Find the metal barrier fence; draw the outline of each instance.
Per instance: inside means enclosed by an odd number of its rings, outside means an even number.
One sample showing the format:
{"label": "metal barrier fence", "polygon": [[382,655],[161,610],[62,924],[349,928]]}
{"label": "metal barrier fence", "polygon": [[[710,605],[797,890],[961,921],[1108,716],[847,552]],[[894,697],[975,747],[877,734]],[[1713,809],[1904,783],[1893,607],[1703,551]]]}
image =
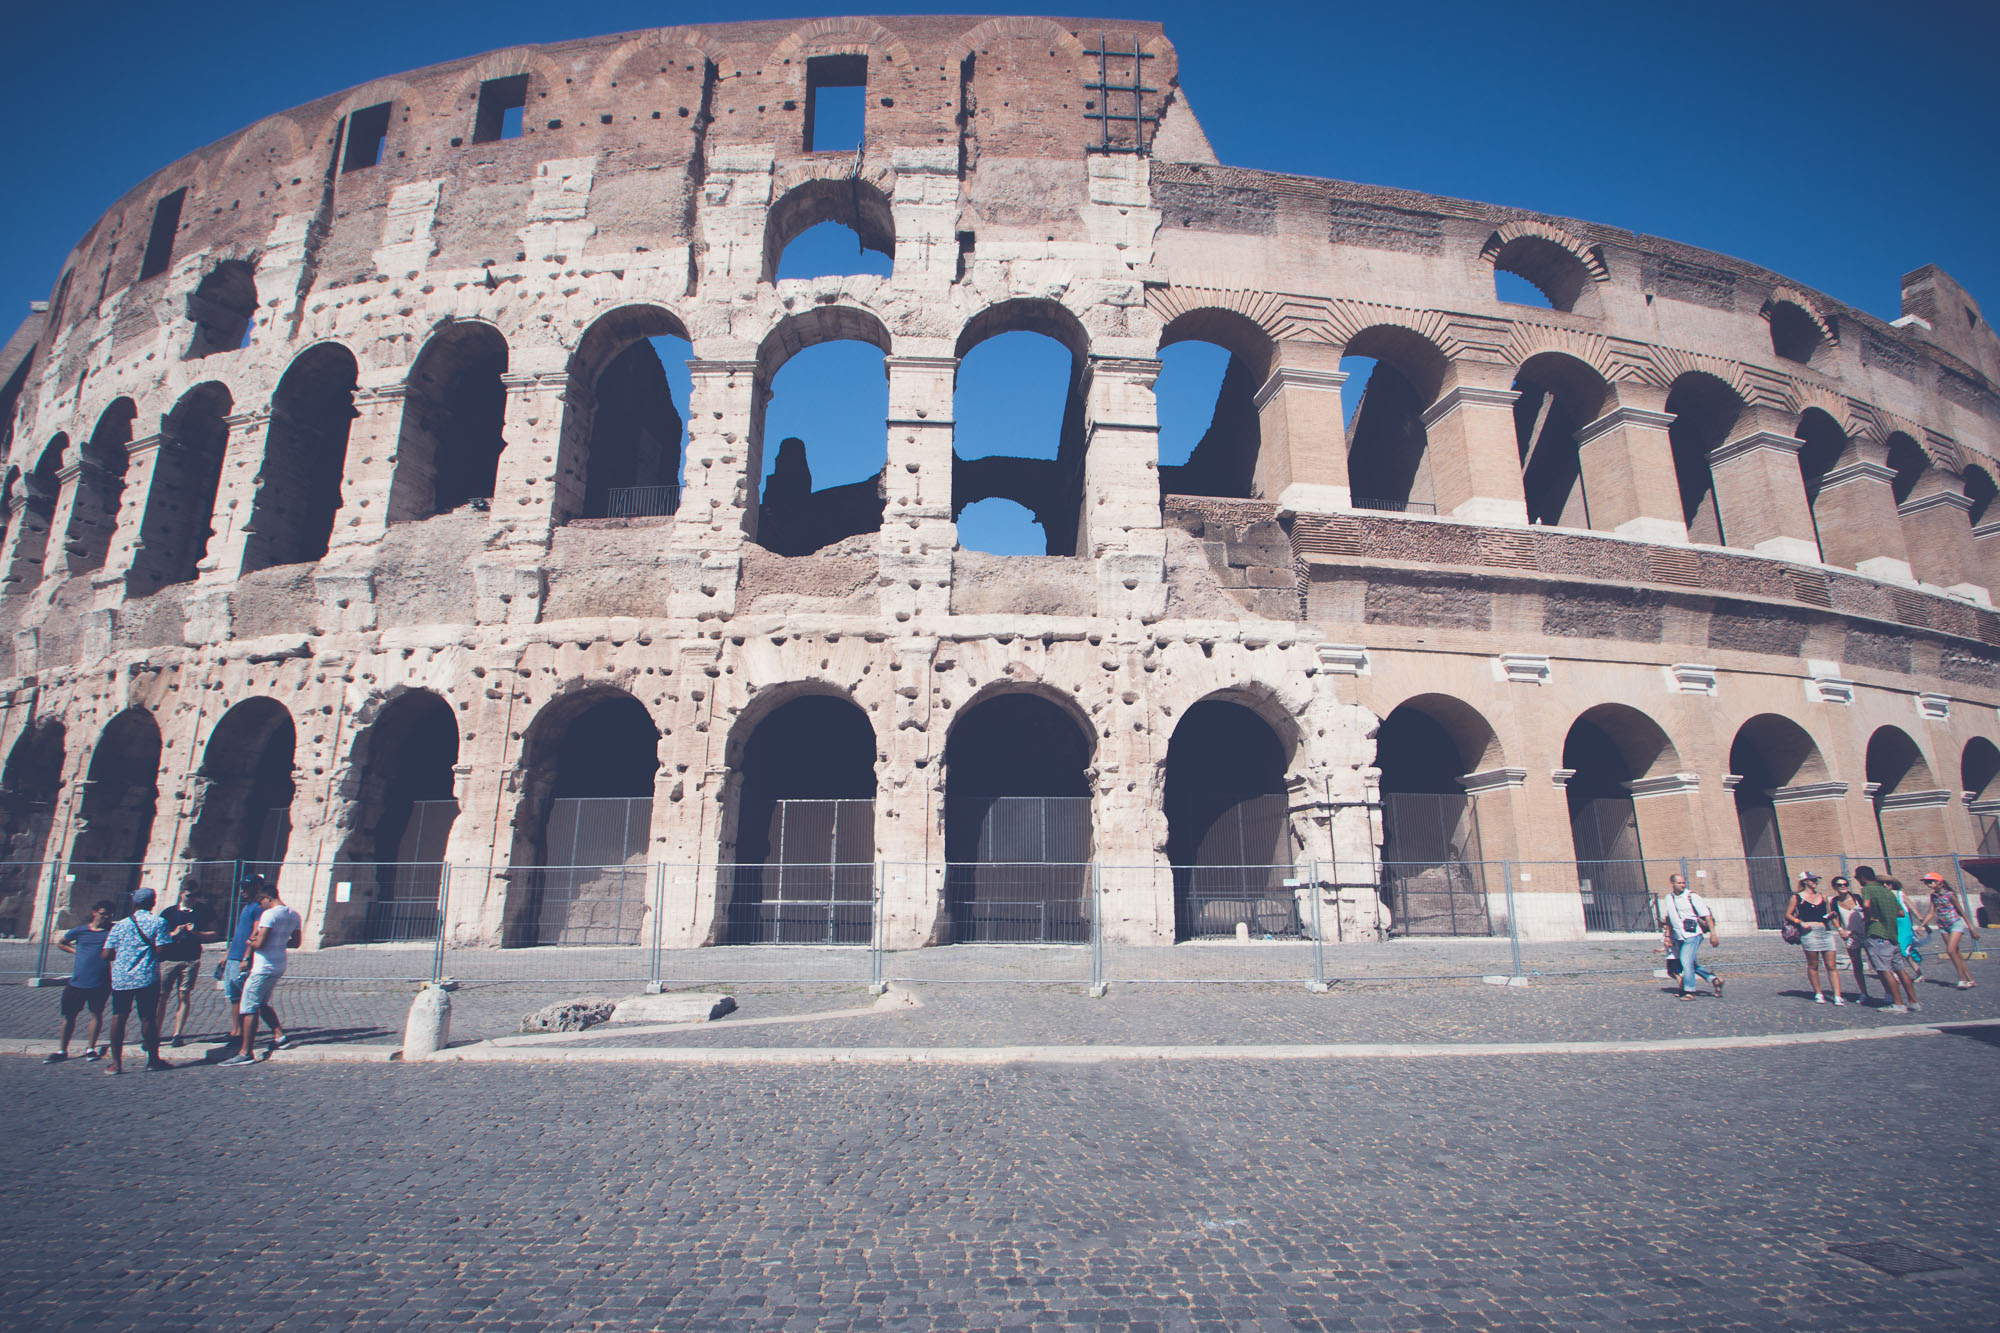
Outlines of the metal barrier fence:
{"label": "metal barrier fence", "polygon": [[[1658,858],[1641,861],[1464,861],[1222,866],[1119,866],[1080,862],[867,863],[474,867],[436,863],[17,863],[0,866],[15,935],[0,938],[0,976],[47,977],[68,970],[56,941],[100,899],[122,911],[132,885],[159,889],[163,907],[185,893],[208,905],[210,929],[226,939],[255,876],[267,877],[304,917],[317,947],[293,953],[290,976],[305,981],[459,981],[679,985],[718,983],[1056,982],[1101,988],[1111,982],[1300,982],[1317,987],[1360,977],[1433,977],[1629,971],[1656,949],[1658,899],[1675,873],[1718,906],[1726,938],[1742,946],[1744,929],[1775,931],[1799,870],[1818,870],[1824,884],[1867,863],[1900,880],[1914,903],[1923,897],[1918,876],[1935,869],[1957,887],[1964,913],[1981,924],[2000,921],[2000,859],[1944,854],[1867,860],[1839,855],[1812,858]],[[1747,942],[1780,957],[1774,932]]]}

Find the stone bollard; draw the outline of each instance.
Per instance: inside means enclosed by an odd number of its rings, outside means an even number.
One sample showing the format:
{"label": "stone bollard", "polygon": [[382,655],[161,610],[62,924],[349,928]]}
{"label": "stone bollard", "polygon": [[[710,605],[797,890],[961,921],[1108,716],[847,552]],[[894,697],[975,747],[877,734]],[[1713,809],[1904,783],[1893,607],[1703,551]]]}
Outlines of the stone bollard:
{"label": "stone bollard", "polygon": [[448,1043],[451,1002],[449,991],[443,987],[428,982],[418,991],[409,1010],[402,1049],[402,1057],[405,1061],[420,1060],[445,1047]]}

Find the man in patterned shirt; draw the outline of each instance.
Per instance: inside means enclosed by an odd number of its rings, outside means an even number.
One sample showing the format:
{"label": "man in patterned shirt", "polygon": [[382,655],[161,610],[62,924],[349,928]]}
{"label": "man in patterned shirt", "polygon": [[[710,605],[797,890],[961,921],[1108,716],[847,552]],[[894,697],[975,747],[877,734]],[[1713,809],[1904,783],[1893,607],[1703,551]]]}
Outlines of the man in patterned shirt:
{"label": "man in patterned shirt", "polygon": [[155,901],[154,890],[141,887],[131,894],[133,913],[113,926],[102,951],[111,962],[112,1018],[107,1074],[122,1074],[122,1050],[128,1017],[135,1006],[139,1011],[148,1071],[172,1067],[159,1056],[159,1013],[160,973],[156,951],[167,942],[167,925],[152,909]]}

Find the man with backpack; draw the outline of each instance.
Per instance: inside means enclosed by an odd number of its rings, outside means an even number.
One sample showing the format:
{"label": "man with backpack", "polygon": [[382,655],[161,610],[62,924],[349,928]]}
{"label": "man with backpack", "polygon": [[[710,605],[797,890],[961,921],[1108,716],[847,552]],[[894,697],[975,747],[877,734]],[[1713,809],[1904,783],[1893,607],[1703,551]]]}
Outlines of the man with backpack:
{"label": "man with backpack", "polygon": [[1724,981],[1698,960],[1698,951],[1704,940],[1713,947],[1717,938],[1712,909],[1703,897],[1690,891],[1684,876],[1675,873],[1670,879],[1670,894],[1660,902],[1663,937],[1679,961],[1680,1000],[1694,1000],[1692,988],[1697,977],[1707,978],[1718,998],[1724,994]]}
{"label": "man with backpack", "polygon": [[156,898],[153,889],[142,887],[131,892],[132,914],[113,925],[102,949],[110,964],[112,1016],[107,1074],[122,1074],[122,1050],[129,1014],[137,1007],[141,1022],[141,1042],[147,1056],[147,1070],[162,1070],[172,1067],[159,1056],[159,1014],[160,972],[157,952],[167,941],[167,924],[152,909]]}

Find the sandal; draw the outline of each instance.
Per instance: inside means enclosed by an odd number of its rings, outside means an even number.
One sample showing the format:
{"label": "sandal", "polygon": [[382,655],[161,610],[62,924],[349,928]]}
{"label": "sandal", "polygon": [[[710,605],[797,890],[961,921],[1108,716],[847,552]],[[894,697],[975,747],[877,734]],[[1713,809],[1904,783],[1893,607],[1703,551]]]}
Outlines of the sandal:
{"label": "sandal", "polygon": [[1681,992],[1678,998],[1683,1001],[1693,1001],[1698,998],[1693,992]]}
{"label": "sandal", "polygon": [[1723,979],[1719,977],[1711,978],[1711,983],[1714,993],[1718,999],[1724,995],[1724,983]]}

